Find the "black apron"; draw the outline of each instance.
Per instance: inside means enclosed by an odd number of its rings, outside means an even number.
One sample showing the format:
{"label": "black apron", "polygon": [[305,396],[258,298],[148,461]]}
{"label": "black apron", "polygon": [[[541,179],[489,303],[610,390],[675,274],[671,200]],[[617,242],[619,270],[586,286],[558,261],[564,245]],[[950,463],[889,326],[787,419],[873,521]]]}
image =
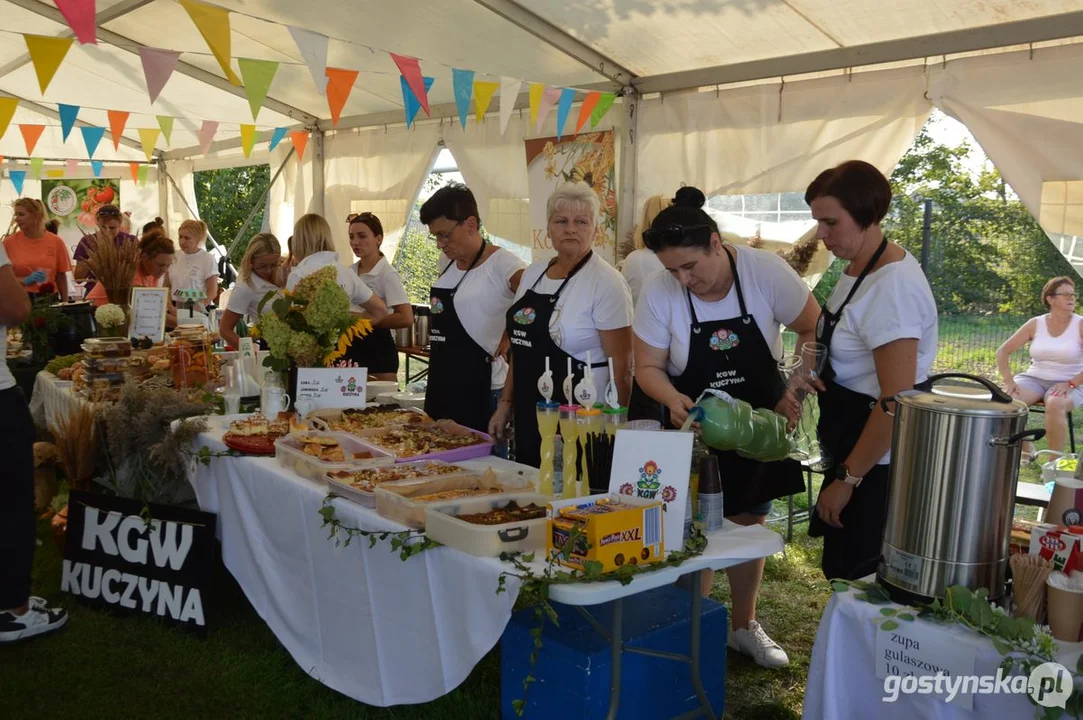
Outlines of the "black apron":
{"label": "black apron", "polygon": [[[358,366],[366,368],[369,374],[380,373],[397,373],[399,366],[399,353],[391,330],[387,328],[374,328],[368,335],[354,340],[348,348],[345,359]],[[389,313],[394,310],[389,306]],[[362,273],[358,272],[359,278]]]}
{"label": "black apron", "polygon": [[[784,392],[785,384],[777,369],[777,363],[754,318],[747,310],[734,258],[730,250],[724,247],[734,276],[734,286],[741,312],[739,317],[701,323],[695,313],[691,293],[685,289],[691,318],[688,360],[685,371],[670,380],[678,391],[694,400],[707,388],[719,389],[757,408],[774,409]],[[732,516],[769,501],[804,491],[804,481],[800,464],[792,459],[766,463],[743,457],[732,451],[709,450],[718,457],[722,484],[725,515]]]}
{"label": "black apron", "polygon": [[[454,288],[430,288],[430,359],[425,411],[435,419],[449,419],[470,428],[486,432],[491,415],[492,381],[492,356],[472,339],[462,324],[455,303],[455,294],[465,278],[480,260],[486,248],[485,243]],[[453,261],[441,271],[440,277],[453,265]],[[482,308],[470,308],[474,312],[484,312]]]}
{"label": "black apron", "polygon": [[[506,321],[512,359],[515,461],[535,467],[540,467],[540,436],[537,425],[536,403],[544,400],[537,388],[538,380],[545,371],[545,361],[549,358],[555,392],[560,393],[567,374],[567,361],[571,357],[573,372],[573,386],[584,377],[586,364],[570,356],[553,341],[550,332],[550,321],[558,299],[568,283],[593,256],[589,253],[575,266],[552,295],[537,294],[534,289],[555,261],[551,262],[520,300],[509,308]],[[605,367],[607,362],[592,363],[592,368]],[[597,388],[600,396],[605,388]]]}
{"label": "black apron", "polygon": [[[813,508],[810,518],[809,536],[824,537],[822,568],[826,577],[856,579],[875,572],[880,558],[882,537],[886,519],[888,492],[888,466],[876,465],[853,491],[850,501],[840,514],[841,530],[827,525]],[[855,391],[834,382],[835,374],[830,361],[830,346],[833,334],[845,308],[886,249],[888,241],[884,239],[836,311],[830,313],[825,300],[817,326],[817,340],[828,348],[827,357],[821,376],[826,390],[818,395],[819,412],[818,433],[826,470],[821,492],[834,481],[837,466],[843,463],[855,447],[878,399]]]}

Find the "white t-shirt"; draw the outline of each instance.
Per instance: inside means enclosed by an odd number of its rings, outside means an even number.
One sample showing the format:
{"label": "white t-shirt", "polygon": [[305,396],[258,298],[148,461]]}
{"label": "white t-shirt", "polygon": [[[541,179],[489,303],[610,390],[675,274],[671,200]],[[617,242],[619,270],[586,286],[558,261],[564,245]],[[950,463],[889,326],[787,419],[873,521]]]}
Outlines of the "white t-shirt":
{"label": "white t-shirt", "polygon": [[[186,289],[205,290],[206,280],[212,277],[218,277],[217,263],[214,258],[206,249],[201,248],[196,252],[191,254],[181,251],[175,255],[175,259],[169,270],[170,285],[173,291],[173,299],[178,302],[183,301],[178,291]],[[206,302],[213,302],[214,298],[208,298]]]}
{"label": "white t-shirt", "polygon": [[[557,346],[577,360],[585,362],[589,350],[592,363],[604,362],[607,358],[602,346],[600,331],[624,328],[632,325],[633,311],[632,297],[626,282],[618,271],[595,253],[587,263],[567,282],[555,306],[550,321],[550,335]],[[531,264],[525,271],[515,300],[521,299],[532,286],[535,293],[550,296],[559,289],[564,279],[555,280],[543,276],[550,261],[546,259]],[[608,366],[594,369],[595,387],[600,397],[609,381]]]}
{"label": "white t-shirt", "polygon": [[[410,303],[409,299],[399,274],[382,255],[380,259],[370,272],[360,276],[363,281],[384,301],[388,308],[389,312],[393,311],[394,306]],[[358,268],[359,261],[350,266],[356,276]]]}
{"label": "white t-shirt", "polygon": [[[233,286],[226,309],[244,317],[251,323],[257,322],[259,315],[259,305],[268,292],[280,290],[277,286],[252,273],[248,282],[240,280]],[[269,304],[264,308],[269,308]]]}
{"label": "white t-shirt", "polygon": [[[15,386],[16,382],[6,363],[6,326],[0,325],[0,391],[8,389]],[[0,245],[0,268],[11,264],[8,256],[1,242]]]}
{"label": "white t-shirt", "polygon": [[[459,286],[454,300],[459,319],[468,335],[491,355],[495,355],[505,328],[507,311],[515,297],[509,286],[510,278],[525,267],[525,263],[511,252],[500,248],[480,264],[473,268]],[[445,273],[434,283],[433,287],[447,289],[454,288],[465,273],[452,263]],[[492,390],[504,388],[508,367],[506,361],[496,357],[492,364]],[[447,264],[446,258],[441,257],[441,269]]]}
{"label": "white t-shirt", "polygon": [[308,256],[290,271],[286,284],[286,289],[293,290],[301,279],[325,267],[332,265],[336,268],[338,284],[350,297],[352,309],[356,311],[373,296],[373,290],[363,281],[347,266],[338,263],[337,259],[338,255],[333,251],[322,251]]}
{"label": "white t-shirt", "polygon": [[637,304],[643,288],[650,277],[657,273],[665,270],[664,266],[653,251],[643,248],[634,251],[625,257],[622,269],[622,274],[626,281],[631,292],[633,302]]}
{"label": "white t-shirt", "polygon": [[[782,357],[781,326],[794,322],[802,312],[809,298],[809,289],[787,262],[773,252],[745,247],[726,246],[735,254],[737,271],[746,305],[776,360]],[[643,290],[636,309],[634,332],[642,341],[655,348],[669,350],[668,373],[673,376],[683,374],[688,362],[690,329],[692,320],[685,289],[668,271],[651,276]],[[722,320],[741,316],[741,312],[735,284],[724,299],[708,303],[691,294],[697,319],[701,322]]]}
{"label": "white t-shirt", "polygon": [[[829,350],[829,359],[836,376],[835,381],[849,389],[878,399],[881,393],[872,350],[896,340],[908,338],[918,339],[916,383],[927,379],[937,352],[938,330],[938,313],[929,284],[917,261],[908,251],[903,260],[885,265],[868,275],[844,310],[833,334]],[[838,309],[857,279],[843,273],[825,306],[832,311]],[[891,460],[889,451],[878,464],[886,464]]]}

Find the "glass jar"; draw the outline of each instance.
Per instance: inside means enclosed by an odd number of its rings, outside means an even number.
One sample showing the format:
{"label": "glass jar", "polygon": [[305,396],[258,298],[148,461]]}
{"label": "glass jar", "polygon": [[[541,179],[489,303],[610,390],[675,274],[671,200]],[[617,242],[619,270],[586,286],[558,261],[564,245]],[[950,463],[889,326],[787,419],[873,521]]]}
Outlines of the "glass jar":
{"label": "glass jar", "polygon": [[218,362],[213,352],[213,339],[202,324],[198,325],[181,325],[170,334],[168,343],[170,366],[174,388],[202,387],[218,381],[219,377]]}

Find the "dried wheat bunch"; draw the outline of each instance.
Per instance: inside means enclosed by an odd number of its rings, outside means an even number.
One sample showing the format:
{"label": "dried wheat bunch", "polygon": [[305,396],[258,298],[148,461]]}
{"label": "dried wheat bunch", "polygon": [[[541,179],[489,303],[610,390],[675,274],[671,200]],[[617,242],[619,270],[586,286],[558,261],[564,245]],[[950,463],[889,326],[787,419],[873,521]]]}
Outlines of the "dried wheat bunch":
{"label": "dried wheat bunch", "polygon": [[66,414],[59,417],[54,425],[50,427],[62,466],[72,488],[79,490],[87,490],[90,486],[90,481],[95,472],[97,452],[97,418],[92,404],[80,403],[71,407]]}
{"label": "dried wheat bunch", "polygon": [[139,258],[138,244],[131,241],[117,241],[101,242],[96,238],[90,243],[87,265],[96,278],[106,289],[117,290],[130,287],[136,271]]}

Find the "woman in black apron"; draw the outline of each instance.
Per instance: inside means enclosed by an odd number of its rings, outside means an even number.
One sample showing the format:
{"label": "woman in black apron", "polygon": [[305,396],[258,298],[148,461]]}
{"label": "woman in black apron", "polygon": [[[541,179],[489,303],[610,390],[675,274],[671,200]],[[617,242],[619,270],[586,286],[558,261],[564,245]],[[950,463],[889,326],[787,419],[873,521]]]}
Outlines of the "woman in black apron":
{"label": "woman in black apron", "polygon": [[374,325],[373,331],[364,337],[355,339],[347,350],[346,359],[360,367],[367,368],[368,374],[378,380],[397,381],[399,365],[399,353],[392,334],[393,329],[409,327],[413,324],[413,311],[398,274],[388,263],[380,250],[383,237],[382,224],[376,215],[367,212],[359,214],[352,214],[347,218],[350,244],[359,261],[352,266],[356,273],[384,300],[389,312],[388,316]]}
{"label": "woman in black apron", "polygon": [[[662,275],[652,278],[636,310],[636,374],[643,391],[666,406],[672,426],[680,426],[693,403],[706,389],[717,388],[758,408],[782,408],[785,384],[777,369],[777,360],[750,306],[738,267],[738,252],[748,268],[757,267],[757,288],[779,283],[791,283],[786,292],[775,292],[786,301],[756,296],[761,321],[775,323],[768,336],[777,337],[781,328],[777,316],[794,317],[789,327],[811,341],[818,309],[807,288],[791,270],[778,267],[778,260],[752,248],[735,249],[722,243],[715,222],[701,209],[703,194],[693,188],[681,188],[673,207],[663,211],[644,235],[647,246],[654,250],[673,277]],[[763,463],[729,452],[711,451],[719,460],[725,515],[743,526],[764,523],[772,500],[801,492],[805,488],[800,464],[793,460]],[[754,619],[757,594],[764,566],[763,559],[742,564],[728,570],[733,596],[733,628],[730,644],[769,668],[788,664],[786,653],[770,639]],[[693,296],[702,305],[726,304],[714,312],[729,312],[729,304],[736,304],[735,315],[711,320],[700,319]],[[682,372],[671,374],[670,347],[677,341],[687,345],[687,361]],[[683,306],[663,320],[651,304],[664,297]],[[687,327],[676,326],[686,308],[691,321]],[[667,343],[654,332],[659,324],[665,327]]]}
{"label": "woman in black apron", "polygon": [[[808,188],[805,198],[819,224],[818,235],[838,258],[850,261],[844,276],[855,278],[849,290],[843,280],[823,306],[817,326],[817,340],[828,348],[828,358],[821,375],[818,433],[827,471],[808,530],[811,537],[824,537],[822,568],[826,578],[858,579],[877,571],[887,511],[889,464],[880,462],[891,446],[892,420],[879,406],[880,397],[892,397],[926,376],[935,350],[937,315],[932,293],[914,258],[884,237],[879,224],[891,203],[890,184],[875,167],[860,161],[850,161],[821,174]],[[865,323],[875,323],[875,327],[854,328],[855,314],[843,315],[858,302],[858,290],[877,282],[893,282],[892,291],[871,296],[883,309],[871,304],[861,313]],[[856,387],[863,379],[852,369],[863,360],[868,365],[869,355],[874,362],[877,392],[870,394],[845,387],[844,382]],[[896,312],[909,317],[911,327],[900,327],[876,346],[857,349],[863,331],[883,334],[882,328],[898,327]],[[845,320],[846,343],[840,344],[835,334]],[[919,367],[919,345],[928,359]],[[887,270],[892,278],[878,272],[895,263],[903,263]],[[848,377],[839,377],[838,370],[844,367]]]}

